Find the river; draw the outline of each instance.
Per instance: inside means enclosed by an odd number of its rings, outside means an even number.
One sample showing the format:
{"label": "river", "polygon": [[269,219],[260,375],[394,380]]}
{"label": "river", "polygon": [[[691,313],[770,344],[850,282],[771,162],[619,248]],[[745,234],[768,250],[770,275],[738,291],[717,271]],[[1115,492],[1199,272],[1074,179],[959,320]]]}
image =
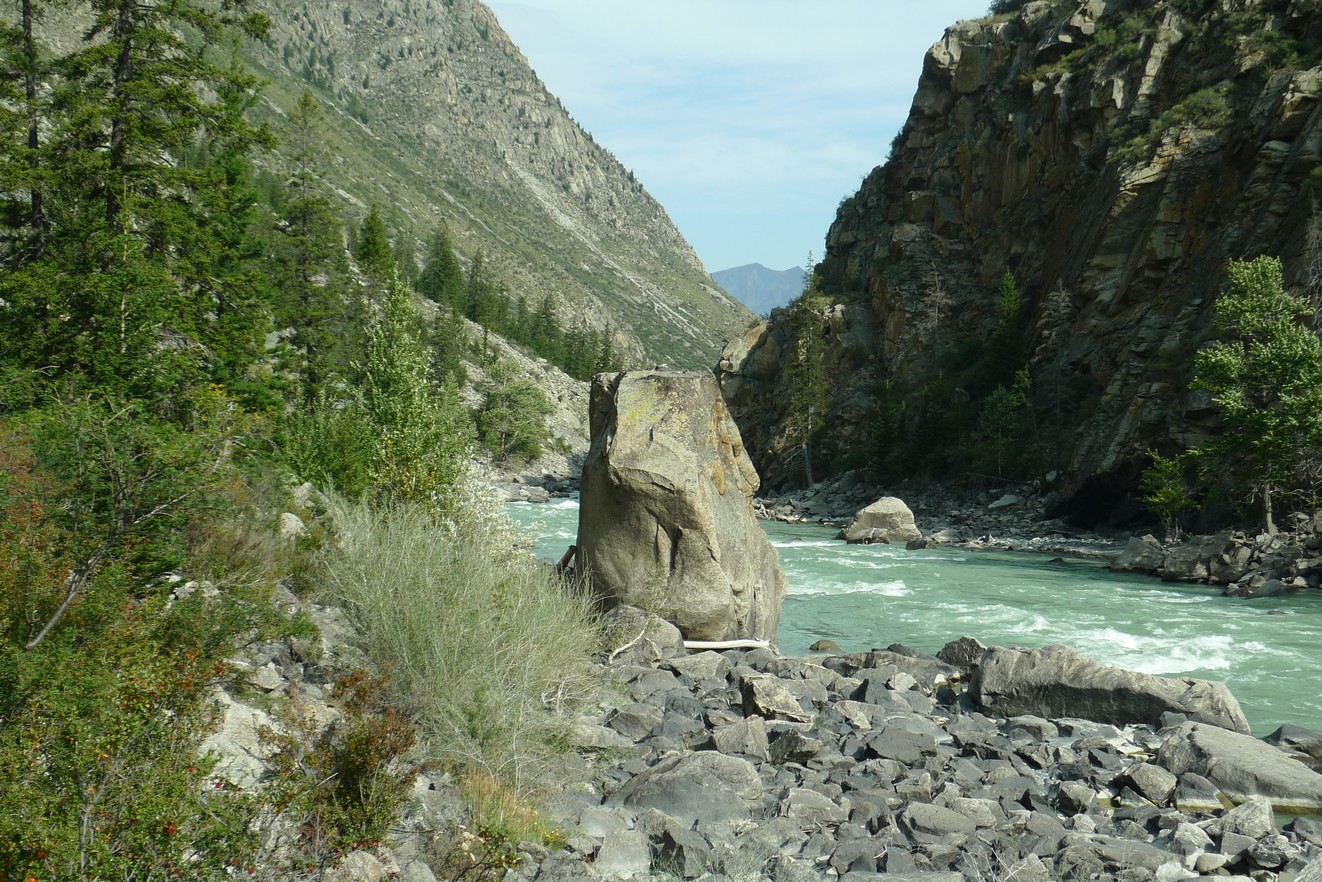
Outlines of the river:
{"label": "river", "polygon": [[[949,548],[911,551],[888,545],[848,545],[833,538],[836,531],[812,524],[762,523],[779,554],[789,583],[779,634],[780,649],[787,654],[807,654],[811,642],[831,638],[846,652],[901,643],[933,653],[948,641],[967,634],[989,645],[1037,647],[1060,642],[1102,663],[1164,676],[1185,676],[1225,681],[1241,704],[1256,734],[1265,735],[1284,722],[1322,731],[1322,691],[1316,686],[1322,654],[1322,590],[1257,602],[1225,599],[1217,587],[1166,583],[1147,577],[1109,573],[1101,563],[1028,553],[975,552]],[[538,556],[556,560],[576,537],[578,505],[568,499],[541,505],[511,503],[506,510],[515,521],[535,530]]]}

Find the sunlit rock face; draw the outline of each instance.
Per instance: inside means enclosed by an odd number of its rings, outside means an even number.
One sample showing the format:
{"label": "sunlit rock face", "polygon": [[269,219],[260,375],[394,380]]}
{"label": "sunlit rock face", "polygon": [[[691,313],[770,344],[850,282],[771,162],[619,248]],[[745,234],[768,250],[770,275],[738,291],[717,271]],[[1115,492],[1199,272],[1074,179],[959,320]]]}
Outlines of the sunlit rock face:
{"label": "sunlit rock face", "polygon": [[[1021,295],[1020,334],[1042,432],[1052,437],[1052,462],[1042,472],[1060,471],[1058,507],[1086,522],[1116,517],[1152,447],[1171,450],[1199,442],[1212,413],[1204,396],[1188,391],[1192,356],[1206,340],[1226,261],[1268,254],[1283,258],[1287,283],[1299,291],[1317,285],[1319,247],[1308,236],[1316,198],[1309,178],[1322,160],[1322,67],[1313,67],[1322,29],[1317,4],[1271,0],[1251,7],[1219,0],[1195,15],[1178,2],[1028,2],[1017,13],[953,25],[925,58],[910,115],[888,158],[840,205],[819,271],[826,296],[852,310],[824,329],[835,386],[827,439],[839,449],[859,449],[878,418],[876,389],[886,385],[889,402],[914,402],[939,377],[977,396],[959,358],[994,333],[1000,277],[1010,271]],[[786,315],[727,347],[719,372],[755,464],[772,487],[792,478],[791,448],[778,442],[784,431]],[[931,322],[933,291],[949,299],[938,322]],[[921,417],[913,405],[901,417],[911,433]]]}
{"label": "sunlit rock face", "polygon": [[590,409],[591,445],[582,476],[578,555],[594,592],[608,608],[623,603],[656,612],[678,626],[687,640],[774,639],[787,586],[776,553],[754,517],[750,501],[760,482],[711,374],[655,371],[597,375],[592,385]]}

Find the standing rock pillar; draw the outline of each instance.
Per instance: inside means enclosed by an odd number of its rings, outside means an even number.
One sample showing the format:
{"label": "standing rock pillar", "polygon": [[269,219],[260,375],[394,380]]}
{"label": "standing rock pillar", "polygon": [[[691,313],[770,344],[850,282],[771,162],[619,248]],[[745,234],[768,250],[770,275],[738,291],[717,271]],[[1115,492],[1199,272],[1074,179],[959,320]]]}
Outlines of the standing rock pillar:
{"label": "standing rock pillar", "polygon": [[591,580],[592,590],[606,608],[626,604],[653,611],[677,626],[687,640],[775,639],[786,585],[776,552],[757,523],[750,502],[760,482],[712,374],[650,371],[598,375],[592,382],[590,404],[591,447],[583,469],[577,546],[580,562]]}

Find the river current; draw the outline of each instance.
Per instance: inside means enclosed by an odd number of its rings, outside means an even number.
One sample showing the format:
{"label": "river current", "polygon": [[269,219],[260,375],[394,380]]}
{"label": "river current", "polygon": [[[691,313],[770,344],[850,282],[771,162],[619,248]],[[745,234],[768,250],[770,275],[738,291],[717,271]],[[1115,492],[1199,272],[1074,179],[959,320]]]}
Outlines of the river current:
{"label": "river current", "polygon": [[[789,583],[779,634],[780,650],[801,656],[815,640],[832,639],[847,653],[900,643],[930,652],[963,635],[974,637],[988,645],[1038,647],[1059,642],[1105,664],[1166,676],[1185,676],[1225,681],[1240,703],[1259,737],[1288,722],[1322,731],[1322,696],[1318,670],[1322,660],[1322,590],[1257,602],[1225,599],[1217,587],[1164,583],[1150,577],[1113,574],[1098,562],[1027,553],[976,552],[950,548],[911,551],[888,545],[848,545],[832,537],[838,531],[813,524],[762,523],[778,552]],[[578,502],[558,499],[544,505],[510,503],[505,511],[535,534],[538,556],[557,560],[577,534]]]}

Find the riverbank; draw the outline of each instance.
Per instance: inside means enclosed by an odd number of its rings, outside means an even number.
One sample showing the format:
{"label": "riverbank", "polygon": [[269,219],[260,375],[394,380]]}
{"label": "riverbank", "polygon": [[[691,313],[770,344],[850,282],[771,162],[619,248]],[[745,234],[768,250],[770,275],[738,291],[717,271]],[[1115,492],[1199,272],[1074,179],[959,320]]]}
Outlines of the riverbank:
{"label": "riverbank", "polygon": [[[507,880],[546,880],[614,878],[873,879],[879,875],[929,881],[1078,879],[1171,882],[1203,876],[1261,882],[1316,882],[1322,875],[1322,822],[1297,818],[1278,830],[1269,800],[1256,797],[1229,811],[1221,803],[1225,788],[1183,762],[1176,748],[1195,726],[1167,713],[1164,728],[1023,715],[993,720],[970,697],[965,672],[940,660],[886,652],[784,659],[767,650],[683,653],[665,627],[655,625],[599,666],[612,685],[598,710],[578,723],[574,741],[584,754],[582,782],[567,793],[561,808],[573,832],[564,851],[531,850]],[[1281,752],[1300,785],[1318,786],[1322,778]]]}

